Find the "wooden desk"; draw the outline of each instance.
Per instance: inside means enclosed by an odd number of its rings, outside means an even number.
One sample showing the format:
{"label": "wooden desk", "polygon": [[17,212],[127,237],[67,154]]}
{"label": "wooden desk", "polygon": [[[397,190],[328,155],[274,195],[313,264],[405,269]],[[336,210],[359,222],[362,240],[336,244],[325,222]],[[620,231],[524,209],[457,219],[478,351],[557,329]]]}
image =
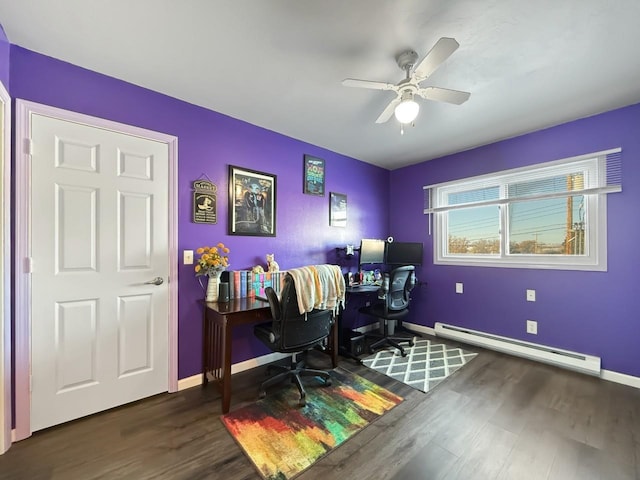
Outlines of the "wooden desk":
{"label": "wooden desk", "polygon": [[[226,413],[230,410],[231,392],[232,338],[232,328],[239,325],[266,322],[272,319],[269,302],[253,298],[237,298],[225,303],[220,302],[205,302],[203,328],[203,386],[207,385],[210,377],[219,384],[222,394],[222,412]],[[333,324],[329,342],[329,351],[334,369],[337,365],[338,338],[337,331],[337,320]]]}

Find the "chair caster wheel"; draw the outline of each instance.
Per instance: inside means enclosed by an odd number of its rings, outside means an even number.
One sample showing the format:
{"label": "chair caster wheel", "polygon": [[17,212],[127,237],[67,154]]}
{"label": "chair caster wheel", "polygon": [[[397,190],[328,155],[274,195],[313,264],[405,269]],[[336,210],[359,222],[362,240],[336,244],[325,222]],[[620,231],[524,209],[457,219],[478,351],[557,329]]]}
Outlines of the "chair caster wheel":
{"label": "chair caster wheel", "polygon": [[414,342],[412,340],[410,343],[409,341],[409,346],[412,347],[414,346]]}
{"label": "chair caster wheel", "polygon": [[325,386],[330,386],[332,385],[332,381],[331,378],[327,378],[329,379],[325,379]]}
{"label": "chair caster wheel", "polygon": [[298,406],[300,407],[304,407],[306,406],[306,402],[305,400],[301,400],[298,402]]}
{"label": "chair caster wheel", "polygon": [[266,391],[260,391],[257,398],[262,399],[266,397]]}

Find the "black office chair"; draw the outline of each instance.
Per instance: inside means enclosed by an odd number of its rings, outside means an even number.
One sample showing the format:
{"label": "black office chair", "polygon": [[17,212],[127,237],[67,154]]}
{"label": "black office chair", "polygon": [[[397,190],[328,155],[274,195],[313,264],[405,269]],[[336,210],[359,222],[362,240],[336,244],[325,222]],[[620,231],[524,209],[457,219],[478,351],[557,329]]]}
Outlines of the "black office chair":
{"label": "black office chair", "polygon": [[388,322],[395,320],[397,325],[409,312],[410,294],[415,285],[415,266],[403,266],[395,269],[388,274],[384,274],[382,285],[378,291],[378,295],[382,302],[360,308],[358,312],[378,318],[380,325],[380,333],[367,333],[365,337],[372,337],[380,339],[369,346],[371,354],[380,347],[389,346],[397,348],[403,357],[407,355],[400,342],[409,342],[409,346],[413,346],[413,336],[405,336],[398,334],[389,334]]}
{"label": "black office chair", "polygon": [[290,367],[269,364],[268,371],[274,369],[280,372],[260,385],[259,398],[265,398],[267,388],[289,377],[295,383],[300,393],[299,405],[304,407],[306,395],[300,376],[305,375],[321,377],[327,386],[331,385],[331,377],[327,371],[306,368],[304,361],[296,361],[296,354],[310,349],[322,344],[329,335],[333,321],[333,315],[331,310],[314,310],[305,314],[299,314],[295,285],[291,276],[287,275],[281,293],[281,300],[279,300],[274,290],[269,287],[264,290],[269,302],[273,319],[271,323],[260,324],[254,327],[254,334],[274,352],[293,353]]}

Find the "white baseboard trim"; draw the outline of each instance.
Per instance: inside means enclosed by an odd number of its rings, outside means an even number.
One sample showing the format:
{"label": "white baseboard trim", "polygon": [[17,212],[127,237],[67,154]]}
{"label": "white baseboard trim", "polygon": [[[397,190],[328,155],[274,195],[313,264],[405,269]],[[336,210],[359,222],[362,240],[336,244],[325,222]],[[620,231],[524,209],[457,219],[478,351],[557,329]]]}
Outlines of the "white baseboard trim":
{"label": "white baseboard trim", "polygon": [[197,386],[202,384],[202,373],[195,375],[178,380],[178,391],[180,391]]}
{"label": "white baseboard trim", "polygon": [[[275,352],[269,354],[251,359],[232,365],[231,371],[232,375],[247,370],[257,367],[285,358],[289,357],[292,355]],[[197,386],[202,385],[202,374],[201,373],[178,380],[178,391]]]}
{"label": "white baseboard trim", "polygon": [[606,370],[601,370],[600,378],[609,381],[629,386],[640,389],[640,378],[633,376],[612,371]]}
{"label": "white baseboard trim", "polygon": [[233,364],[231,369],[231,373],[233,374],[237,373],[270,363],[281,359],[291,357],[291,354],[286,354],[275,352],[269,354],[244,361],[237,364]]}
{"label": "white baseboard trim", "polygon": [[421,333],[427,334],[432,336],[436,336],[435,331],[433,328],[407,322],[403,322],[403,326],[404,326],[408,329],[416,332]]}
{"label": "white baseboard trim", "polygon": [[380,327],[378,323],[373,323],[367,325],[352,329],[355,331],[362,333],[366,333],[371,331],[376,330]]}

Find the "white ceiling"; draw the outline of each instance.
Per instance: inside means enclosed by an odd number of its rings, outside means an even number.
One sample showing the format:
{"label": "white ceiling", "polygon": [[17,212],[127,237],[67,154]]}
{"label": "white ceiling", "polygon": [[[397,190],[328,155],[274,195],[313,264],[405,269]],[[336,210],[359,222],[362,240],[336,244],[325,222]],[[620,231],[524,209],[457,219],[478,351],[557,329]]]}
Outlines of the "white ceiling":
{"label": "white ceiling", "polygon": [[[449,154],[640,101],[640,0],[108,0],[0,0],[0,23],[13,44],[88,68],[370,163],[392,169]],[[472,92],[470,100],[459,106],[422,100],[419,116],[402,137],[395,118],[382,125],[374,122],[395,93],[343,87],[340,82],[347,77],[398,83],[404,75],[395,62],[395,55],[410,47],[423,56],[443,36],[456,38],[461,46],[424,84]]]}

